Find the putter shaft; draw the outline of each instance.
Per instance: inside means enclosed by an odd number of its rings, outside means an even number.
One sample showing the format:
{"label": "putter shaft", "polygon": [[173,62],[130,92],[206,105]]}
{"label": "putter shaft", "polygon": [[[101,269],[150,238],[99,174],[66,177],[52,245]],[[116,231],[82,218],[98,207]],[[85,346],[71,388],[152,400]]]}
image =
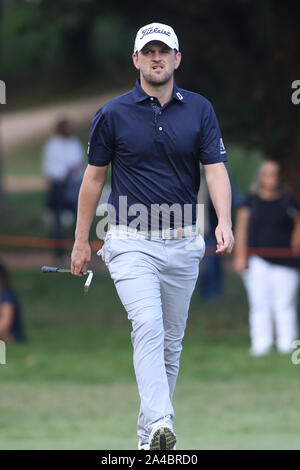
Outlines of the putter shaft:
{"label": "putter shaft", "polygon": [[[43,266],[41,269],[43,273],[71,273],[71,269],[59,268],[60,267]],[[93,271],[88,269],[86,273],[80,272],[85,275],[89,274],[84,285],[84,292],[88,292],[91,282],[93,278]]]}

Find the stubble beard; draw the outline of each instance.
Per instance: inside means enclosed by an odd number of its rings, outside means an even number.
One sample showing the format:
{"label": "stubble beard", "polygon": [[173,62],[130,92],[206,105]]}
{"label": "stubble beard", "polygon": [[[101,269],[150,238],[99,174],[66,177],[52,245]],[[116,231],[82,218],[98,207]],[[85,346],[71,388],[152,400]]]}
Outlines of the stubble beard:
{"label": "stubble beard", "polygon": [[164,85],[169,82],[172,78],[173,74],[173,72],[169,73],[168,73],[163,77],[157,77],[156,79],[152,77],[153,76],[149,73],[142,72],[142,75],[144,79],[148,84],[152,86],[157,87]]}

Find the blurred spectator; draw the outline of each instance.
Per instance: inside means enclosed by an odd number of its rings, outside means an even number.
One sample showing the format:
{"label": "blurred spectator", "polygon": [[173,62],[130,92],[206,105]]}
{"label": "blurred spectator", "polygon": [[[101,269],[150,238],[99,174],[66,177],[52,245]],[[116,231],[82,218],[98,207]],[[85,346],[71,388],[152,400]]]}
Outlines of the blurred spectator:
{"label": "blurred spectator", "polygon": [[[223,268],[224,258],[215,254],[215,251],[217,243],[215,235],[215,230],[217,226],[218,222],[217,216],[206,185],[204,176],[201,180],[202,187],[200,200],[198,202],[205,204],[205,232],[204,236],[207,249],[208,252],[202,261],[201,272],[198,285],[198,292],[200,297],[204,300],[210,300],[221,297],[223,295],[224,285],[224,270]],[[245,199],[241,191],[229,170],[228,172],[230,178],[232,193],[232,205],[234,208],[238,208],[243,204]]]}
{"label": "blurred spectator", "polygon": [[[84,149],[79,139],[72,135],[71,123],[66,119],[62,119],[57,123],[54,135],[49,138],[44,146],[42,160],[42,169],[49,182],[47,201],[47,207],[52,212],[53,218],[53,236],[60,241],[64,238],[64,225],[68,223],[71,215],[71,223],[75,222],[77,209],[77,202],[83,171],[83,165]],[[64,254],[64,250],[59,247],[56,251],[56,255],[61,258]]]}
{"label": "blurred spectator", "polygon": [[25,337],[24,336],[20,305],[16,294],[11,285],[9,274],[7,268],[2,264],[0,264],[0,339],[4,341],[7,344],[24,341]]}
{"label": "blurred spectator", "polygon": [[[241,274],[247,291],[249,304],[249,318],[251,345],[250,354],[257,356],[267,354],[271,350],[273,343],[273,322],[275,328],[276,344],[278,351],[282,353],[289,353],[292,349],[292,343],[297,337],[297,293],[299,281],[300,253],[300,215],[298,203],[288,194],[283,190],[280,178],[280,169],[278,163],[270,159],[261,164],[258,175],[258,186],[255,193],[248,196],[244,206],[238,212],[235,235],[236,239],[234,265],[236,273]],[[295,256],[286,256],[290,253]]]}

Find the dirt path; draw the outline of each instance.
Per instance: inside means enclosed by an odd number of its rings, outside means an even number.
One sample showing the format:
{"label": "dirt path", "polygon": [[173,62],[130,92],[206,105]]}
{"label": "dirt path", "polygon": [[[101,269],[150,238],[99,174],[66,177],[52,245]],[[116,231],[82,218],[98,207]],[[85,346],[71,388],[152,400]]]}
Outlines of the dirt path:
{"label": "dirt path", "polygon": [[53,105],[22,111],[5,113],[5,109],[1,121],[1,144],[4,151],[18,147],[24,143],[45,137],[49,134],[49,129],[51,129],[56,121],[63,116],[69,118],[73,123],[75,128],[83,125],[89,122],[99,107],[100,107],[109,100],[125,92],[127,90],[118,90],[118,91],[86,98],[74,100],[57,105]]}
{"label": "dirt path", "polygon": [[[52,105],[23,111],[4,113],[1,120],[1,145],[4,151],[14,149],[34,140],[45,138],[49,135],[49,131],[57,120],[63,116],[68,118],[73,121],[74,128],[88,124],[98,108],[111,99],[125,92],[127,90],[119,90],[114,92],[95,96],[83,99],[79,99],[59,104],[60,105]],[[41,191],[46,189],[46,181],[43,177],[35,176],[6,176],[4,183],[6,191]]]}
{"label": "dirt path", "polygon": [[45,177],[33,176],[5,176],[4,181],[4,186],[6,191],[11,192],[31,192],[42,191],[46,190],[47,184]]}

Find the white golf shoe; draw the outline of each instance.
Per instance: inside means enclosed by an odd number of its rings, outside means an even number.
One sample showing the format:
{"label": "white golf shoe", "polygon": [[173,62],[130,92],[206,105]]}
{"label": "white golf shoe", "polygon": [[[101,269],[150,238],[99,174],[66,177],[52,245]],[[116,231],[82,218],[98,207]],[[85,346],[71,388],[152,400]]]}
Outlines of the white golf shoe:
{"label": "white golf shoe", "polygon": [[150,450],[172,450],[176,449],[176,435],[168,424],[164,421],[160,421],[154,424],[149,438],[149,446]]}

